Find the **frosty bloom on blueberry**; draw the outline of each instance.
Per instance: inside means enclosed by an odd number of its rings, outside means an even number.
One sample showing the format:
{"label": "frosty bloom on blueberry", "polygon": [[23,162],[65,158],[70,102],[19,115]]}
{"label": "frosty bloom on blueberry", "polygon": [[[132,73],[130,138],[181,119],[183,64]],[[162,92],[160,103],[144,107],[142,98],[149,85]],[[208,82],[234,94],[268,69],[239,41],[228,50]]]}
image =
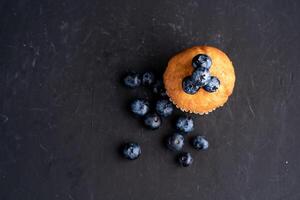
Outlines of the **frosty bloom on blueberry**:
{"label": "frosty bloom on blueberry", "polygon": [[194,127],[193,119],[190,117],[179,117],[177,120],[176,124],[176,128],[181,131],[185,133],[188,133],[192,131]]}
{"label": "frosty bloom on blueberry", "polygon": [[131,143],[127,143],[123,146],[123,150],[122,152],[124,157],[130,160],[134,160],[138,158],[139,157],[141,153],[141,149],[140,145],[134,142],[129,142]]}
{"label": "frosty bloom on blueberry", "polygon": [[142,76],[142,84],[146,86],[149,86],[153,84],[155,80],[155,78],[154,73],[150,72],[145,72]]}
{"label": "frosty bloom on blueberry", "polygon": [[149,108],[150,110],[149,106],[149,102],[145,100],[141,99],[138,99],[134,100],[131,104],[131,111],[135,114],[139,116],[144,116],[147,112],[148,114]]}
{"label": "frosty bloom on blueberry", "polygon": [[218,78],[217,77],[213,77],[213,75],[208,82],[204,87],[204,91],[205,90],[208,92],[213,92],[217,91],[217,90],[220,86],[220,82]]}
{"label": "frosty bloom on blueberry", "polygon": [[209,70],[211,66],[212,62],[211,58],[208,56],[204,54],[199,54],[195,56],[192,60],[192,66],[195,68],[203,67]]}
{"label": "frosty bloom on blueberry", "polygon": [[167,142],[167,146],[170,150],[175,151],[179,151],[183,148],[184,144],[184,137],[180,134],[176,133],[168,137]]}
{"label": "frosty bloom on blueberry", "polygon": [[194,94],[200,89],[200,85],[195,82],[197,81],[195,81],[189,76],[185,78],[184,79],[182,83],[182,87],[185,93],[190,94]]}
{"label": "frosty bloom on blueberry", "polygon": [[198,136],[200,135],[196,136],[195,136],[192,141],[192,144],[195,149],[200,150],[204,150],[208,149],[209,145],[208,141],[202,136]]}
{"label": "frosty bloom on blueberry", "polygon": [[131,88],[135,88],[141,85],[141,80],[139,74],[135,73],[131,72],[133,73],[128,74],[124,79],[124,83],[126,86]]}
{"label": "frosty bloom on blueberry", "polygon": [[209,69],[207,69],[203,67],[200,67],[196,69],[193,73],[191,77],[192,81],[194,82],[201,87],[207,84],[210,79],[210,74],[208,70]]}
{"label": "frosty bloom on blueberry", "polygon": [[181,166],[186,167],[190,166],[193,162],[193,159],[190,153],[186,152],[181,153],[178,157],[178,161]]}
{"label": "frosty bloom on blueberry", "polygon": [[173,105],[169,100],[163,99],[162,100],[158,100],[156,103],[156,111],[159,115],[163,117],[167,117],[171,115],[173,111]]}
{"label": "frosty bloom on blueberry", "polygon": [[158,114],[154,113],[150,113],[146,115],[144,121],[145,124],[148,128],[153,129],[158,129],[160,127],[161,123],[161,119]]}

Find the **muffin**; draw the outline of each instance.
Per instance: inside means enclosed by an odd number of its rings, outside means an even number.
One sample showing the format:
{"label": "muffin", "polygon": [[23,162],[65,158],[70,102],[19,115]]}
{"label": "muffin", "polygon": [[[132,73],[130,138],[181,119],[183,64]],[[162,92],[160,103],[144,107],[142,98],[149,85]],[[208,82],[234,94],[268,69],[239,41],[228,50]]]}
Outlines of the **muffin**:
{"label": "muffin", "polygon": [[[225,53],[216,48],[208,46],[195,46],[179,53],[171,58],[165,71],[163,76],[166,92],[172,102],[181,110],[187,112],[199,114],[206,114],[225,104],[233,91],[235,82],[235,75],[234,68],[231,61]],[[199,70],[195,64],[195,58],[200,55],[205,56],[209,59],[203,69],[200,69],[200,75],[203,70],[207,72],[209,69],[209,79],[204,78],[203,83],[199,84],[194,81],[197,75],[195,71]],[[190,77],[196,84],[192,86],[198,87],[192,92],[186,89],[187,82],[185,81]],[[200,78],[206,77],[206,73],[202,76],[197,77]],[[217,87],[211,87],[214,83]]]}

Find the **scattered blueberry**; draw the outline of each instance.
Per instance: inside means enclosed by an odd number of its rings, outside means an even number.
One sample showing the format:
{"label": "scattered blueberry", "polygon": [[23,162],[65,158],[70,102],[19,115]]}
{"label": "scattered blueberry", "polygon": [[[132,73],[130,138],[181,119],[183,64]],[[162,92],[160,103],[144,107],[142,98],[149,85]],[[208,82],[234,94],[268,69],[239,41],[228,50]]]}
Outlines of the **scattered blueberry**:
{"label": "scattered blueberry", "polygon": [[192,60],[192,64],[194,68],[205,67],[203,68],[210,69],[212,62],[211,58],[208,56],[204,54],[199,54],[195,56]]}
{"label": "scattered blueberry", "polygon": [[151,72],[145,72],[142,76],[142,81],[143,85],[148,86],[153,84],[155,80],[155,77],[153,73]]}
{"label": "scattered blueberry", "polygon": [[153,85],[152,89],[153,93],[154,93],[163,97],[167,96],[164,86],[163,81],[161,80],[156,80],[154,84]]}
{"label": "scattered blueberry", "polygon": [[136,73],[131,73],[127,75],[124,79],[124,84],[129,87],[131,88],[135,88],[139,86],[140,86],[141,82],[140,75]]}
{"label": "scattered blueberry", "polygon": [[208,82],[203,88],[208,92],[214,92],[219,88],[220,84],[220,82],[218,78],[213,76],[212,76]]}
{"label": "scattered blueberry", "polygon": [[138,158],[140,156],[141,152],[141,148],[139,144],[131,142],[132,143],[128,143],[124,145],[123,149],[123,153],[124,157],[130,160],[134,160]]}
{"label": "scattered blueberry", "polygon": [[131,111],[135,114],[139,116],[144,116],[147,112],[148,114],[149,108],[149,102],[145,100],[141,99],[138,99],[134,100],[131,104]]}
{"label": "scattered blueberry", "polygon": [[158,100],[156,103],[156,109],[157,113],[161,116],[166,117],[171,115],[173,111],[173,104],[168,100],[164,99],[162,100]]}
{"label": "scattered blueberry", "polygon": [[178,161],[181,166],[186,167],[190,166],[193,162],[193,159],[190,153],[184,152],[180,154],[178,158]]}
{"label": "scattered blueberry", "polygon": [[176,133],[172,135],[168,138],[167,142],[167,146],[170,150],[175,151],[179,151],[183,148],[184,142],[184,137],[180,134]]}
{"label": "scattered blueberry", "polygon": [[193,119],[190,117],[179,117],[177,120],[176,125],[177,129],[183,132],[187,133],[192,131],[193,130],[194,122],[193,124]]}
{"label": "scattered blueberry", "polygon": [[204,150],[208,149],[209,145],[209,143],[203,136],[199,136],[199,135],[195,137],[194,137],[192,141],[192,144],[195,149],[200,150]]}
{"label": "scattered blueberry", "polygon": [[160,127],[161,123],[161,119],[159,115],[155,113],[150,113],[146,115],[144,121],[145,125],[150,128],[152,129],[156,129]]}
{"label": "scattered blueberry", "polygon": [[185,93],[190,94],[194,94],[200,89],[200,85],[199,85],[194,81],[190,78],[192,77],[187,77],[183,79],[182,83],[182,87]]}
{"label": "scattered blueberry", "polygon": [[[185,77],[182,82],[182,87],[185,92],[189,94],[195,94],[202,87],[208,92],[214,92],[220,87],[220,82],[218,78],[210,75],[209,70],[211,66],[212,62],[210,57],[203,54],[199,54],[193,58],[192,64],[195,69],[191,76]],[[148,101],[143,99],[137,99],[132,102],[130,106],[132,112],[139,116],[144,116],[143,119],[146,126],[151,129],[156,129],[160,127],[162,122],[161,117],[166,117],[171,115],[174,109],[172,103],[165,98],[164,98],[157,101],[155,107],[156,112],[149,113],[150,109],[150,105]],[[162,97],[167,96],[162,79],[156,80],[153,72],[146,72],[141,76],[136,73],[129,73],[124,79],[124,84],[131,88],[139,87],[142,84],[146,86],[151,86],[154,93]],[[180,132],[172,134],[167,140],[167,147],[173,151],[182,151],[184,144],[184,136],[181,134],[186,134],[190,132],[194,129],[193,119],[191,117],[184,116],[177,118],[176,127]],[[124,144],[122,151],[124,157],[130,160],[137,159],[141,153],[141,148],[139,144],[132,142]],[[202,136],[198,135],[191,140],[191,143],[194,148],[198,150],[206,150],[209,146],[209,142]],[[178,161],[181,166],[186,167],[190,166],[193,162],[192,154],[187,152],[183,152],[178,155]]]}
{"label": "scattered blueberry", "polygon": [[196,69],[191,76],[191,80],[201,87],[207,84],[210,79],[210,74],[208,69],[203,67],[200,67]]}

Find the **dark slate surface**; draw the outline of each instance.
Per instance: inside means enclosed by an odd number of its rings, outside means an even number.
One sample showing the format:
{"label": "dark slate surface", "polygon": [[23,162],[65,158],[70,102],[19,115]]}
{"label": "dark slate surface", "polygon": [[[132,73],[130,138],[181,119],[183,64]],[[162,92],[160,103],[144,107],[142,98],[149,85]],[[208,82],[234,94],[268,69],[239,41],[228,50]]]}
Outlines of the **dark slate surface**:
{"label": "dark slate surface", "polygon": [[[257,1],[203,1],[189,0],[139,1],[69,0],[55,1],[1,0],[0,5],[0,103],[0,200],[51,200],[55,199],[68,200],[153,199],[162,200],[170,199],[241,200],[299,200],[300,174],[299,170],[300,136],[300,97],[299,65],[300,47],[300,1]],[[195,116],[196,128],[194,133],[205,135],[212,144],[207,152],[196,152],[187,145],[184,149],[194,154],[195,162],[190,168],[180,168],[174,162],[175,155],[166,150],[161,143],[166,134],[173,132],[171,119],[165,120],[162,128],[154,132],[145,129],[126,109],[128,101],[137,96],[151,98],[151,94],[144,90],[128,90],[120,85],[120,77],[127,70],[143,71],[149,68],[161,74],[169,58],[178,51],[198,44],[209,44],[223,49],[231,58],[235,66],[237,78],[234,94],[224,107],[206,116]],[[122,159],[118,154],[118,148],[121,143],[133,139],[141,144],[143,153],[139,160],[131,162]]]}

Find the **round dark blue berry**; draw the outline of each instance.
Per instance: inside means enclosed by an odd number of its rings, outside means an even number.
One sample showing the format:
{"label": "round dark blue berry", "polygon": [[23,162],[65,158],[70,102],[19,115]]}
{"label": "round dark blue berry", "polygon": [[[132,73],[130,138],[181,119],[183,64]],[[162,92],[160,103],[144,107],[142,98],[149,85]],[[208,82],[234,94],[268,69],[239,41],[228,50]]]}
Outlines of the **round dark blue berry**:
{"label": "round dark blue berry", "polygon": [[190,166],[193,162],[193,159],[190,153],[184,152],[182,153],[178,156],[178,161],[181,166],[186,167]]}
{"label": "round dark blue berry", "polygon": [[134,88],[135,88],[141,85],[141,82],[140,75],[136,73],[131,73],[127,75],[124,79],[124,83],[127,87]]}
{"label": "round dark blue berry", "polygon": [[192,131],[194,127],[193,119],[190,117],[179,117],[177,120],[176,124],[176,128],[182,132],[188,133]]}
{"label": "round dark blue berry", "polygon": [[139,116],[144,116],[147,112],[148,114],[149,108],[149,102],[145,100],[141,99],[138,99],[134,100],[131,104],[131,111],[135,114]]}
{"label": "round dark blue berry", "polygon": [[209,145],[209,142],[202,136],[198,136],[200,135],[196,136],[195,136],[192,141],[192,144],[195,149],[200,150],[204,150],[208,149]]}
{"label": "round dark blue berry", "polygon": [[195,69],[191,76],[191,80],[201,87],[207,84],[210,79],[210,75],[209,70],[203,67],[198,67],[200,68]]}
{"label": "round dark blue berry", "polygon": [[138,158],[140,156],[141,152],[141,148],[139,144],[131,142],[132,143],[128,143],[124,145],[123,149],[123,153],[124,157],[130,160],[134,160]]}
{"label": "round dark blue berry", "polygon": [[220,86],[220,82],[218,78],[213,76],[212,76],[206,85],[203,87],[205,91],[206,90],[208,92],[213,92],[217,91]]}
{"label": "round dark blue berry", "polygon": [[145,125],[149,128],[152,129],[156,129],[160,127],[161,123],[161,119],[159,115],[155,113],[150,113],[146,115],[144,121]]}
{"label": "round dark blue berry", "polygon": [[187,77],[183,79],[182,83],[182,87],[185,93],[190,94],[194,94],[200,89],[200,85],[199,85],[194,81],[190,78],[192,77]]}
{"label": "round dark blue berry", "polygon": [[153,73],[151,72],[145,72],[142,76],[142,84],[146,86],[152,85],[154,83],[155,79],[155,77]]}
{"label": "round dark blue berry", "polygon": [[211,58],[208,56],[204,54],[199,54],[195,56],[192,60],[192,66],[195,68],[203,67],[207,69],[210,69],[212,62]]}
{"label": "round dark blue berry", "polygon": [[170,150],[175,151],[179,151],[183,148],[184,144],[184,137],[180,134],[176,133],[172,135],[167,139],[167,146]]}
{"label": "round dark blue berry", "polygon": [[163,97],[167,96],[164,86],[163,81],[161,80],[156,80],[154,84],[152,85],[152,89],[153,93],[154,93]]}
{"label": "round dark blue berry", "polygon": [[173,104],[168,100],[164,99],[162,100],[158,100],[156,103],[156,110],[159,115],[163,117],[167,117],[171,115],[173,111]]}

